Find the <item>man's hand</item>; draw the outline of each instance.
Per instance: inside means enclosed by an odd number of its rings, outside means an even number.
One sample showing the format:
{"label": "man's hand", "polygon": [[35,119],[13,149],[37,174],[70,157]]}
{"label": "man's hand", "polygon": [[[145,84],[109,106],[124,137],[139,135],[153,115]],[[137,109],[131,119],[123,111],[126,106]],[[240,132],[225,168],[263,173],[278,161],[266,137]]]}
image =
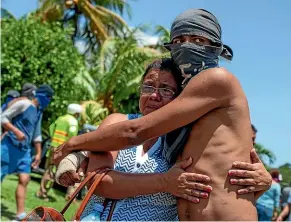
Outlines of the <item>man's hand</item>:
{"label": "man's hand", "polygon": [[37,154],[35,157],[34,161],[31,165],[33,169],[39,168],[38,167],[41,161],[41,154]]}
{"label": "man's hand", "polygon": [[82,162],[78,170],[79,171],[73,171],[73,170],[66,172],[59,177],[59,183],[65,187],[72,186],[76,183],[82,182],[81,181],[84,176],[85,175],[88,164],[88,158],[85,158]]}
{"label": "man's hand", "polygon": [[15,134],[17,138],[17,140],[22,141],[26,139],[25,134],[19,130],[18,129],[15,133]]}
{"label": "man's hand", "polygon": [[209,176],[193,173],[189,173],[184,170],[185,169],[192,164],[192,158],[187,159],[189,160],[185,160],[175,164],[168,172],[164,174],[165,184],[165,191],[174,195],[175,196],[180,197],[192,202],[197,203],[199,202],[199,198],[208,198],[209,194],[208,193],[212,191],[212,187],[203,183],[198,182],[209,182],[210,180]]}
{"label": "man's hand", "polygon": [[229,176],[234,177],[241,177],[241,179],[235,179],[231,178],[230,181],[231,184],[241,185],[246,186],[242,189],[238,189],[238,194],[243,194],[260,191],[267,191],[270,187],[272,183],[272,179],[271,176],[264,166],[256,152],[254,148],[251,151],[251,156],[252,164],[244,162],[234,162],[232,166],[234,169],[229,170]]}

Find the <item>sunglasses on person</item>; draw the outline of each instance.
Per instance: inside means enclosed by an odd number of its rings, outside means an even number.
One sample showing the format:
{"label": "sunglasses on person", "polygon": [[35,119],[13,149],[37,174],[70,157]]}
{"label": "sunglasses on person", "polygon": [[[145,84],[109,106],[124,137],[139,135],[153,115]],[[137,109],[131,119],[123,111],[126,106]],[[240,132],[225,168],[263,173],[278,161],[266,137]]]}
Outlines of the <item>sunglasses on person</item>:
{"label": "sunglasses on person", "polygon": [[141,93],[145,95],[150,95],[156,91],[157,90],[160,95],[165,98],[173,98],[175,94],[176,93],[172,90],[168,88],[156,88],[152,86],[146,85],[142,85],[141,88]]}

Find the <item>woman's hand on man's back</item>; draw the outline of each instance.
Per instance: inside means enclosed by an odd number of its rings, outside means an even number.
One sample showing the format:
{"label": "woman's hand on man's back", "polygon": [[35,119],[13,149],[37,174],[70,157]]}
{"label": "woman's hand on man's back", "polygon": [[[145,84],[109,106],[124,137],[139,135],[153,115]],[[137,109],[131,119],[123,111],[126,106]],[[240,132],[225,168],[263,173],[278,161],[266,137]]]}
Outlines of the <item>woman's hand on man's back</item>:
{"label": "woman's hand on man's back", "polygon": [[195,203],[199,203],[199,198],[208,198],[210,194],[208,193],[212,191],[212,187],[206,184],[211,180],[208,176],[200,174],[186,172],[185,169],[192,164],[192,158],[176,163],[169,171],[163,174],[164,180],[165,191],[177,197],[183,198],[187,200]]}

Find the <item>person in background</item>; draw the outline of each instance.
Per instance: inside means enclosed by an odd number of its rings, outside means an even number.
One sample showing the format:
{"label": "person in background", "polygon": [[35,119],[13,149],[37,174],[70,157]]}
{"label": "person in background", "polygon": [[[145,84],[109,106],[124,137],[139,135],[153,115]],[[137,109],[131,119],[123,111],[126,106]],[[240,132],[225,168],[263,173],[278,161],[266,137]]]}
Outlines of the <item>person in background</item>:
{"label": "person in background", "polygon": [[[290,184],[282,189],[281,196],[281,210],[283,210],[283,209],[287,203],[288,198],[289,194],[289,193],[291,190],[291,182]],[[284,180],[282,179],[284,178],[280,179],[280,181]]]}
{"label": "person in background", "polygon": [[[82,111],[82,107],[78,104],[70,104],[67,109],[67,113],[64,115],[59,117],[55,122],[51,124],[49,128],[51,139],[50,145],[51,149],[48,149],[47,155],[47,159],[45,167],[45,172],[42,178],[40,186],[40,190],[36,194],[36,196],[47,201],[48,201],[48,192],[52,187],[54,183],[55,179],[56,167],[52,162],[52,158],[53,150],[65,142],[72,137],[77,135],[79,127],[78,124],[78,120]],[[68,200],[78,185],[79,184],[73,185],[75,186],[68,187],[66,198]]]}
{"label": "person in background", "polygon": [[24,98],[33,99],[36,93],[37,87],[37,86],[31,83],[25,83],[22,87],[21,93],[21,97],[18,99]]}
{"label": "person in background", "polygon": [[258,214],[258,220],[261,221],[271,221],[277,218],[279,210],[280,203],[281,187],[279,183],[279,176],[280,174],[278,170],[274,169],[273,168],[270,172],[270,173],[272,177],[272,184],[269,190],[267,191],[257,200],[256,205],[257,210]]}
{"label": "person in background", "polygon": [[255,146],[256,142],[256,138],[257,130],[253,124],[251,124],[252,130],[252,136],[253,146]]}
{"label": "person in background", "polygon": [[[16,90],[9,90],[7,93],[7,95],[4,102],[1,106],[1,108],[0,113],[1,113],[6,110],[7,107],[10,102],[14,100],[20,96],[20,93]],[[4,137],[4,134],[1,134],[5,132],[5,129],[1,127],[1,133],[0,131],[1,136],[1,140],[3,135]]]}
{"label": "person in background", "polygon": [[285,221],[283,220],[287,217],[286,221],[291,221],[291,191],[289,191],[288,199],[287,200],[285,205],[284,206],[284,207],[279,216],[278,216],[276,221]]}
{"label": "person in background", "polygon": [[[16,173],[19,178],[18,185],[16,191],[16,199],[17,209],[16,220],[22,220],[26,215],[24,209],[26,194],[26,189],[30,179],[31,167],[37,168],[39,166],[41,154],[41,136],[37,134],[41,120],[41,114],[49,104],[54,93],[53,89],[49,85],[43,84],[36,90],[35,95],[32,99],[25,98],[17,100],[6,109],[1,115],[1,124],[7,132],[3,137],[1,141],[1,183],[6,175]],[[32,161],[31,152],[32,146],[32,142],[35,142],[36,154],[34,161]]]}
{"label": "person in background", "polygon": [[14,100],[14,99],[19,97],[20,95],[20,93],[16,90],[9,90],[7,93],[7,94],[6,98],[4,102],[1,106],[1,112],[5,111],[5,110],[7,107],[9,103],[10,102]]}

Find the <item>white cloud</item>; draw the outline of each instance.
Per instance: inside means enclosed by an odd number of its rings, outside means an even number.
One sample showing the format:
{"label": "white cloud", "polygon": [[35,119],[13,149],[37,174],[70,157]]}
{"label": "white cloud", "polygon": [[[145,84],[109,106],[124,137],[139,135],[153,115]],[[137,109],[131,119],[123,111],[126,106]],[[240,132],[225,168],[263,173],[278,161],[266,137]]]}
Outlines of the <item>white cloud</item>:
{"label": "white cloud", "polygon": [[[156,45],[159,39],[159,37],[150,35],[140,30],[137,30],[134,35],[138,42],[139,46],[147,46]],[[75,43],[75,46],[82,55],[84,53],[86,49],[86,45],[85,41],[81,40],[77,40]],[[135,28],[130,28],[133,29]]]}
{"label": "white cloud", "polygon": [[139,30],[135,33],[136,40],[137,39],[139,44],[142,46],[152,45],[156,45],[159,39],[157,36],[153,36],[146,34],[146,33]]}

